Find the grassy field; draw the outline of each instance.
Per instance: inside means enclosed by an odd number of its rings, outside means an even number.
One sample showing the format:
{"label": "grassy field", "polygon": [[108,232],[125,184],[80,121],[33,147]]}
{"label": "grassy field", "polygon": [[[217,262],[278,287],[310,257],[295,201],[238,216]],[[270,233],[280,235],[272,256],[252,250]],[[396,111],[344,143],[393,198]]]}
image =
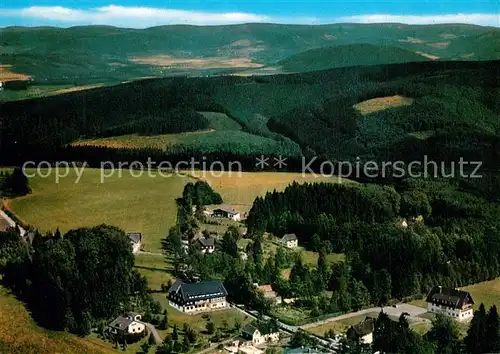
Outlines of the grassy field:
{"label": "grassy field", "polygon": [[321,336],[325,334],[325,332],[332,330],[337,333],[342,333],[346,332],[349,327],[359,323],[366,319],[366,317],[377,317],[379,313],[375,312],[370,313],[362,315],[349,318],[342,320],[337,321],[314,327],[309,328],[308,331]]}
{"label": "grassy field", "polygon": [[[229,203],[236,207],[240,212],[248,212],[256,198],[264,195],[269,191],[277,190],[278,191],[284,190],[287,186],[294,182],[300,183],[325,182],[338,183],[340,178],[334,177],[325,177],[309,175],[303,175],[299,173],[254,172],[242,172],[241,174],[237,172],[226,172],[221,176],[214,176],[200,171],[193,174],[193,176],[207,181],[222,197],[225,203]],[[346,178],[341,182],[350,182]]]}
{"label": "grassy field", "polygon": [[[167,293],[156,293],[152,295],[155,300],[159,301],[163,308],[167,309],[168,315],[169,327],[173,327],[176,323],[178,327],[182,328],[183,324],[186,323],[199,332],[205,331],[206,319],[203,318],[201,314],[195,315],[188,315],[175,309],[168,304]],[[229,326],[232,326],[237,319],[242,324],[251,319],[235,309],[227,309],[229,310],[216,311],[208,314],[216,326],[220,327],[224,320],[228,322]]]}
{"label": "grassy field", "polygon": [[135,256],[135,267],[148,281],[148,288],[156,290],[161,289],[161,284],[168,284],[168,282],[174,278],[172,274],[173,267],[171,263],[167,261],[165,257],[159,254],[146,254],[142,253]]}
{"label": "grassy field", "polygon": [[[500,306],[500,278],[490,281],[480,283],[461,288],[460,289],[470,292],[475,302],[474,309],[477,310],[481,303],[485,303],[484,304],[487,310],[493,305]],[[427,303],[426,305],[425,299],[420,299],[409,302],[410,304],[424,308],[427,308]]]}
{"label": "grassy field", "polygon": [[66,354],[109,353],[116,353],[111,347],[101,340],[96,340],[80,338],[76,336],[61,332],[48,331],[37,326],[22,303],[9,294],[5,288],[0,287],[0,352],[12,354],[47,354],[62,353]]}
{"label": "grassy field", "polygon": [[490,281],[480,283],[463,288],[463,290],[469,291],[474,299],[475,303],[474,309],[477,309],[483,302],[487,310],[493,305],[500,306],[500,278]]}
{"label": "grassy field", "polygon": [[79,183],[75,183],[77,177],[74,171],[56,183],[54,171],[48,178],[37,177],[29,178],[33,193],[29,195],[9,201],[10,207],[21,220],[44,231],[55,231],[58,226],[62,232],[75,228],[98,225],[104,223],[117,226],[126,231],[142,232],[144,239],[144,248],[149,251],[158,252],[161,247],[161,240],[167,235],[169,228],[175,224],[176,216],[175,198],[181,196],[184,185],[189,182],[190,178],[175,176],[167,178],[157,177],[149,177],[146,172],[141,178],[134,178],[126,170],[120,179],[118,172],[112,177],[104,180],[101,184],[100,170],[94,169],[86,169]]}
{"label": "grassy field", "polygon": [[393,108],[412,105],[414,102],[413,98],[404,97],[399,95],[394,95],[396,96],[381,97],[368,100],[359,103],[353,106],[360,114],[365,115],[376,112],[388,109]]}

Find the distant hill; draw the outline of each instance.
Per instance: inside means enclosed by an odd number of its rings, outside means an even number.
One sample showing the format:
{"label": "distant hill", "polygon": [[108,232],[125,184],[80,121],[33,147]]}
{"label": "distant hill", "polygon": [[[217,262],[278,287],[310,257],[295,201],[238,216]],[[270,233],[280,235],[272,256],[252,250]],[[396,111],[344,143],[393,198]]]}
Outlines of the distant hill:
{"label": "distant hill", "polygon": [[295,55],[278,63],[283,70],[289,72],[301,72],[322,70],[341,67],[352,66],[360,66],[386,64],[426,61],[430,59],[405,49],[388,46],[365,44],[352,44],[339,46],[314,49]]}
{"label": "distant hill", "polygon": [[[181,25],[156,27],[145,29],[127,29],[104,26],[84,26],[68,28],[41,27],[35,28],[12,27],[0,29],[0,64],[12,65],[12,71],[34,77],[36,82],[45,83],[58,82],[83,84],[125,80],[132,78],[150,76],[161,77],[180,73],[200,76],[241,71],[246,66],[254,72],[259,70],[256,66],[262,65],[271,66],[294,55],[316,48],[360,44],[396,47],[442,59],[462,59],[473,53],[469,60],[500,59],[500,53],[493,48],[494,42],[489,37],[498,38],[500,30],[496,28],[467,25],[449,25],[359,24],[337,24],[316,26],[267,24],[244,24],[227,26],[187,26]],[[222,59],[221,70],[217,70],[217,61]],[[212,66],[213,70],[204,70],[204,66]],[[189,59],[194,61],[185,63]]]}

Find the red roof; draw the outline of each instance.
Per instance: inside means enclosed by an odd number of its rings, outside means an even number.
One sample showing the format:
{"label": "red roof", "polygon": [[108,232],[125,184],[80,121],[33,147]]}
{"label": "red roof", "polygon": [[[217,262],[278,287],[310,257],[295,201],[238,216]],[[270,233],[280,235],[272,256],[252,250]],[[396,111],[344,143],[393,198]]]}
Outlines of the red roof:
{"label": "red roof", "polygon": [[257,288],[265,293],[268,292],[273,292],[272,286],[270,285],[262,285]]}

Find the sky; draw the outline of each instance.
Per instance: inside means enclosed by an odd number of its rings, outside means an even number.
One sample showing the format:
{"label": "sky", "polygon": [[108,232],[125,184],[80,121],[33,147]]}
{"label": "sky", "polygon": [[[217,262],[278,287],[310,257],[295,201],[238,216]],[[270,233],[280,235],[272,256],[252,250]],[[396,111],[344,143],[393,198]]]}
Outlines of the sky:
{"label": "sky", "polygon": [[72,0],[0,0],[0,27],[13,26],[48,26],[68,27],[79,25],[109,25],[133,28],[143,28],[161,25],[176,24],[209,25],[263,22],[298,24],[320,24],[346,22],[366,23],[394,22],[411,24],[464,23],[500,27],[500,0],[320,0],[245,0],[241,1],[215,0]]}

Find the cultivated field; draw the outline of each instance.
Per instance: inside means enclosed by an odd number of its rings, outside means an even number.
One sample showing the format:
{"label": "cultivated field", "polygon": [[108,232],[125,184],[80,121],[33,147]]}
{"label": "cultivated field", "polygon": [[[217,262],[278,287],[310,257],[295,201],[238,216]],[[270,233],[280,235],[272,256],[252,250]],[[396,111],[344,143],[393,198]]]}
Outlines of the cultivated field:
{"label": "cultivated field", "polygon": [[29,80],[31,77],[25,74],[12,72],[12,66],[10,65],[4,65],[0,64],[0,81],[5,82],[5,81],[24,80]]}
{"label": "cultivated field", "polygon": [[109,349],[105,343],[82,338],[62,332],[49,331],[45,329],[38,327],[22,303],[9,294],[5,288],[0,287],[0,353],[21,354],[43,354],[66,353],[76,354],[99,353],[117,353],[109,347]]}
{"label": "cultivated field", "polygon": [[365,115],[376,112],[388,109],[393,108],[404,106],[408,106],[413,104],[414,100],[413,98],[404,97],[399,95],[394,95],[396,96],[391,96],[376,98],[364,101],[357,104],[353,106],[360,114]]}
{"label": "cultivated field", "polygon": [[175,224],[176,216],[176,208],[175,199],[181,195],[184,185],[190,181],[189,177],[175,176],[167,178],[157,177],[149,177],[146,172],[141,178],[134,178],[125,170],[121,178],[116,171],[114,176],[105,180],[101,184],[101,171],[96,169],[86,169],[79,183],[75,183],[77,176],[73,170],[66,178],[61,179],[59,183],[55,183],[55,172],[47,178],[37,177],[30,178],[30,183],[34,193],[30,195],[12,200],[8,203],[15,214],[26,223],[33,225],[43,231],[55,231],[58,226],[62,233],[74,228],[98,225],[104,223],[117,226],[126,231],[142,232],[144,239],[144,248],[150,251],[159,252],[161,247],[161,240],[167,235],[169,228]]}
{"label": "cultivated field", "polygon": [[248,58],[227,58],[217,57],[195,58],[176,58],[166,55],[155,55],[157,56],[145,57],[137,57],[129,59],[136,64],[141,64],[165,67],[170,68],[195,69],[205,69],[232,68],[259,68],[265,65],[252,62],[252,60]]}

